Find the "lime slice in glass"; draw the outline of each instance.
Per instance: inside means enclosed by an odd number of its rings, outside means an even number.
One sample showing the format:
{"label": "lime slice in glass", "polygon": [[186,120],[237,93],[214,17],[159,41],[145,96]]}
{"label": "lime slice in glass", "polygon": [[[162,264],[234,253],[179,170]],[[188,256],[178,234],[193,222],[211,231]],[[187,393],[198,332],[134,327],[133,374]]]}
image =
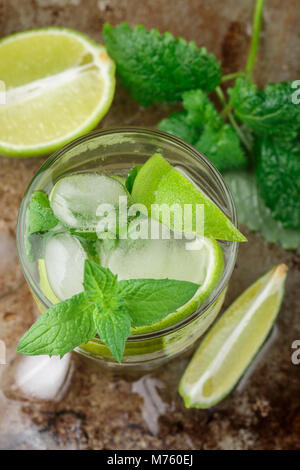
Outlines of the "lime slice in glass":
{"label": "lime slice in glass", "polygon": [[209,408],[223,399],[235,386],[259,350],[266,338],[272,326],[279,311],[284,292],[284,285],[287,272],[287,265],[281,264],[276,267],[259,279],[243,293],[224,313],[204,338],[182,377],[179,387],[179,392],[185,402],[186,407]]}
{"label": "lime slice in glass", "polygon": [[[170,239],[149,239],[119,240],[115,249],[106,253],[102,251],[100,255],[102,265],[109,268],[113,273],[117,274],[119,280],[144,278],[159,279],[165,278],[192,282],[199,284],[199,288],[193,298],[186,304],[159,322],[152,325],[138,327],[133,330],[133,334],[141,334],[162,329],[176,323],[197,309],[201,304],[205,302],[218,284],[222,276],[224,267],[223,254],[221,247],[215,240],[207,238],[199,238],[193,241],[188,241],[184,239],[174,239],[175,233],[170,230]],[[141,226],[149,221],[148,225],[160,224],[152,219],[141,218]],[[129,226],[129,236],[132,224],[138,224],[136,219]],[[143,234],[143,228],[140,229]]]}
{"label": "lime slice in glass", "polygon": [[[160,154],[154,154],[139,170],[135,178],[132,190],[132,197],[134,202],[142,204],[147,208],[148,215],[154,218],[157,218],[153,210],[153,204],[161,205],[166,204],[170,207],[175,204],[179,204],[183,211],[186,204],[192,205],[192,211],[191,233],[217,239],[232,241],[246,241],[246,239],[224,214],[206,195],[175,168],[170,165]],[[197,218],[197,205],[204,205],[204,227],[199,225]],[[183,224],[174,218],[171,222],[171,226],[174,230],[183,231]],[[158,217],[158,221],[162,222],[161,212]]]}
{"label": "lime slice in glass", "polygon": [[25,157],[50,153],[64,144],[94,128],[110,107],[115,89],[115,64],[108,56],[105,48],[79,32],[63,28],[44,28],[11,35],[0,41],[0,77],[5,89],[5,103],[0,106],[0,153],[9,156]]}
{"label": "lime slice in glass", "polygon": [[83,285],[82,287],[85,260],[87,256],[79,241],[67,232],[53,235],[46,240],[45,245],[45,250],[44,259],[40,259],[38,264],[40,279],[40,287],[49,300],[54,304],[67,299],[83,291]]}

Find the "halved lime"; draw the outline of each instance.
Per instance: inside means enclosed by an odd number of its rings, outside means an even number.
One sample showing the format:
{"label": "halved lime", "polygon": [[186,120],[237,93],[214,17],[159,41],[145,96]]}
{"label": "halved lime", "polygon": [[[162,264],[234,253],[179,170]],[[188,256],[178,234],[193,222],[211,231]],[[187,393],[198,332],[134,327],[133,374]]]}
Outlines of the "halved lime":
{"label": "halved lime", "polygon": [[[175,168],[170,165],[160,154],[154,154],[139,170],[134,181],[132,192],[132,198],[137,203],[143,204],[148,209],[148,215],[162,222],[162,213],[155,214],[153,205],[161,205],[165,204],[171,207],[177,204],[184,210],[184,205],[192,205],[192,211],[191,232],[197,235],[202,235],[219,239],[233,241],[246,241],[246,239],[224,214],[206,195]],[[180,231],[184,231],[183,222],[174,217],[170,222],[170,226],[175,230]],[[197,205],[204,205],[204,228],[197,220]]]}
{"label": "halved lime", "polygon": [[209,408],[223,399],[235,386],[251,362],[265,340],[272,326],[279,311],[284,292],[284,285],[287,272],[287,265],[281,264],[274,268],[258,280],[243,293],[226,311],[212,328],[201,343],[185,372],[180,382],[179,391],[185,402],[186,407]]}
{"label": "halved lime", "polygon": [[0,153],[9,156],[23,157],[46,154],[94,128],[110,107],[115,89],[115,64],[108,56],[105,48],[79,32],[63,28],[44,28],[11,35],[0,41],[0,78],[6,89],[6,104],[0,106]]}

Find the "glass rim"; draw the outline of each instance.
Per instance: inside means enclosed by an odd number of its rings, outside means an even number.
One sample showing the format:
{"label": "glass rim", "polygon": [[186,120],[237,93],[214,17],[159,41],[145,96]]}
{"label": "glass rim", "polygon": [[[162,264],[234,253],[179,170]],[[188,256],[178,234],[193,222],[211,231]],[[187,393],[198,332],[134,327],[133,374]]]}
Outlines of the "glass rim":
{"label": "glass rim", "polygon": [[[236,208],[230,191],[225,181],[220,173],[208,159],[206,156],[192,146],[181,139],[165,132],[141,127],[129,126],[124,127],[116,127],[105,129],[95,130],[70,142],[59,149],[49,156],[36,173],[30,182],[22,199],[18,214],[16,240],[18,254],[24,276],[29,285],[32,294],[48,308],[53,306],[52,302],[47,298],[29,271],[26,267],[28,262],[22,248],[23,229],[25,220],[26,211],[24,210],[26,195],[31,194],[35,182],[39,174],[47,169],[55,162],[69,151],[82,143],[98,137],[116,134],[142,135],[153,136],[177,145],[207,167],[217,181],[226,197],[230,212],[230,216],[234,225],[238,226],[237,213]],[[238,242],[230,242],[232,247],[228,261],[226,265],[221,279],[207,300],[202,304],[193,312],[175,323],[158,330],[129,336],[127,340],[129,342],[142,341],[160,337],[180,329],[186,326],[199,316],[205,313],[210,306],[214,304],[218,297],[226,287],[234,268],[238,249]]]}

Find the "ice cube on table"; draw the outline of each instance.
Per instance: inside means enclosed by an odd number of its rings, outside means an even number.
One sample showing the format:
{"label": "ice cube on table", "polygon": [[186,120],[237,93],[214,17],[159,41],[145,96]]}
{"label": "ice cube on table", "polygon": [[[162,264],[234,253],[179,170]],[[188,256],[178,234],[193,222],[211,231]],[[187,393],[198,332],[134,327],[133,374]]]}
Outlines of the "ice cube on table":
{"label": "ice cube on table", "polygon": [[21,357],[18,362],[15,373],[15,380],[14,389],[18,389],[29,398],[31,398],[46,400],[57,400],[61,397],[63,389],[67,388],[67,382],[70,377],[70,363],[71,355],[67,354],[61,359],[57,356],[50,357],[46,356],[35,356]]}

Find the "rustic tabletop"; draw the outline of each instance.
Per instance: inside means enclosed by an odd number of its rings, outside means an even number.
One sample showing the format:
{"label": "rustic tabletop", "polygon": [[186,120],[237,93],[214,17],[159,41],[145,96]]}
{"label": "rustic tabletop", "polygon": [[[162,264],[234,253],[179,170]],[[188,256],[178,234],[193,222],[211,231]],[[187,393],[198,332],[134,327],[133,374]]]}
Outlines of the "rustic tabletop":
{"label": "rustic tabletop", "polygon": [[[103,370],[74,355],[68,356],[57,367],[47,368],[47,378],[43,373],[43,363],[36,362],[34,366],[35,374],[25,384],[16,374],[32,365],[15,355],[16,345],[19,338],[32,323],[38,314],[18,263],[15,241],[15,231],[18,208],[27,185],[45,158],[19,160],[0,157],[0,339],[6,343],[6,365],[0,365],[0,448],[5,449],[300,449],[300,366],[293,365],[291,359],[293,341],[300,338],[300,303],[299,298],[300,258],[298,253],[285,251],[278,246],[265,242],[260,235],[243,229],[250,242],[241,246],[237,263],[226,299],[226,306],[247,286],[276,263],[285,262],[289,268],[286,293],[279,318],[266,344],[235,391],[219,405],[207,411],[185,409],[183,402],[176,390],[179,379],[188,361],[188,357],[177,359],[157,371],[142,375],[126,377]],[[226,74],[240,69],[244,64],[251,32],[252,0],[226,0],[219,2],[212,0],[0,0],[0,37],[18,31],[41,26],[58,25],[79,29],[101,42],[101,27],[106,20],[114,24],[124,21],[170,31],[176,36],[181,35],[214,52],[223,64]],[[278,0],[268,0],[264,14],[264,26],[256,76],[258,83],[300,78],[299,46],[300,3],[296,0],[285,2]],[[152,127],[170,111],[167,105],[143,109],[130,99],[126,91],[118,87],[115,100],[101,127],[128,125]]]}

